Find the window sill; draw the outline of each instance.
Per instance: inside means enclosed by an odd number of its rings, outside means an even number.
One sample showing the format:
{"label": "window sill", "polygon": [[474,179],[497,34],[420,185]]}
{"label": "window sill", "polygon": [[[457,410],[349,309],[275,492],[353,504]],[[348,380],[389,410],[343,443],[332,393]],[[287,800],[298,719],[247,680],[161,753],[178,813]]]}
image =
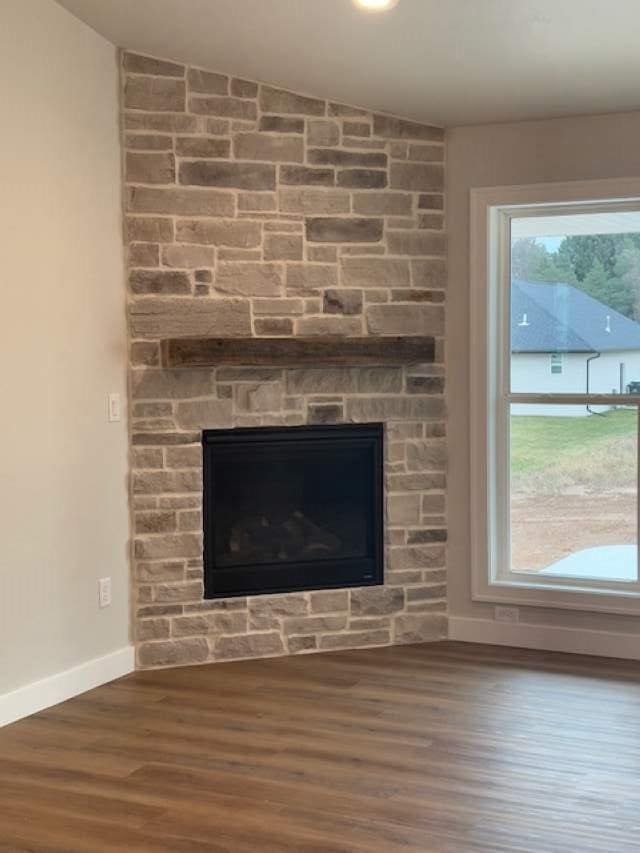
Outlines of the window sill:
{"label": "window sill", "polygon": [[530,581],[506,580],[497,580],[475,584],[472,593],[472,600],[486,603],[519,605],[533,607],[586,611],[636,616],[640,614],[640,591],[634,584],[632,589],[624,590],[600,589],[592,587],[569,587],[558,584],[534,583]]}

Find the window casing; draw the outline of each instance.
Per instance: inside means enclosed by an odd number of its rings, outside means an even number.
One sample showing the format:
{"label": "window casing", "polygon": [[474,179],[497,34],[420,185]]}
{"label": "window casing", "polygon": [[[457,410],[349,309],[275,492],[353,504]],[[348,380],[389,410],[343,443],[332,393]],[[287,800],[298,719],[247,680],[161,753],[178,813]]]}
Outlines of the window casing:
{"label": "window casing", "polygon": [[[510,222],[515,217],[610,210],[640,210],[640,179],[628,179],[471,190],[471,416],[474,427],[471,431],[472,539],[472,595],[475,600],[622,613],[637,613],[640,608],[640,583],[580,578],[545,576],[524,571],[512,572],[510,545],[510,467],[508,451],[510,444],[509,411],[513,404],[548,404],[589,406],[623,404],[638,407],[640,398],[622,394],[544,393],[511,392],[510,379]],[[550,373],[562,373],[564,366],[563,353],[551,353]],[[531,320],[524,314],[516,325],[527,325]]]}
{"label": "window casing", "polygon": [[550,373],[554,375],[561,375],[563,372],[563,355],[560,353],[552,353],[550,357]]}

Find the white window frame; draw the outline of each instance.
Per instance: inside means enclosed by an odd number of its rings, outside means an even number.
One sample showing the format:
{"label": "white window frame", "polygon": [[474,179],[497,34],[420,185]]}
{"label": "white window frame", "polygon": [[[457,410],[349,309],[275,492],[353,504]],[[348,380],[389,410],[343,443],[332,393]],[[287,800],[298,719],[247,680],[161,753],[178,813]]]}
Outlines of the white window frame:
{"label": "white window frame", "polygon": [[563,375],[564,362],[563,353],[550,353],[550,371],[551,375]]}
{"label": "white window frame", "polygon": [[519,186],[478,188],[470,190],[470,345],[471,555],[472,598],[479,601],[636,615],[640,612],[640,583],[605,582],[521,573],[501,572],[509,543],[500,527],[508,523],[509,460],[497,450],[508,446],[508,423],[506,401],[525,403],[630,404],[638,407],[640,400],[632,395],[534,394],[512,394],[509,387],[510,311],[510,268],[503,260],[509,257],[510,239],[510,218],[519,215],[548,215],[555,212],[596,212],[605,209],[640,209],[640,177]]}

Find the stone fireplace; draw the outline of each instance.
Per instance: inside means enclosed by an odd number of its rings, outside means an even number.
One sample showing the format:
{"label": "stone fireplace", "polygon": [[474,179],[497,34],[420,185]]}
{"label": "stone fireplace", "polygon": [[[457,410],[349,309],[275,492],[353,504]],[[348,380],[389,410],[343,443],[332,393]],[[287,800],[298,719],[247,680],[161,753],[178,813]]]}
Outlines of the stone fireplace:
{"label": "stone fireplace", "polygon": [[[139,667],[152,667],[434,640],[446,635],[446,418],[444,396],[445,237],[443,227],[444,143],[439,129],[168,61],[122,54],[126,235],[129,273],[131,496],[133,532],[134,629]],[[315,582],[290,592],[218,591],[206,581],[203,550],[203,437],[237,432],[383,424],[382,578],[348,577],[344,584]],[[304,507],[260,521],[261,530],[251,529],[251,520],[226,527],[227,546],[248,548],[258,563],[256,538],[277,554],[299,553],[318,527],[313,547],[335,548],[342,534],[307,501]],[[223,339],[239,342],[301,341],[308,355],[315,341],[329,343],[333,358],[282,363],[247,348],[247,358],[178,366],[164,358],[168,341],[184,338]],[[392,357],[395,340],[434,337],[436,350],[420,358]],[[381,357],[351,361],[344,341],[382,340]],[[265,540],[265,523],[276,530],[290,528],[290,543]],[[352,491],[354,504],[365,495]]]}

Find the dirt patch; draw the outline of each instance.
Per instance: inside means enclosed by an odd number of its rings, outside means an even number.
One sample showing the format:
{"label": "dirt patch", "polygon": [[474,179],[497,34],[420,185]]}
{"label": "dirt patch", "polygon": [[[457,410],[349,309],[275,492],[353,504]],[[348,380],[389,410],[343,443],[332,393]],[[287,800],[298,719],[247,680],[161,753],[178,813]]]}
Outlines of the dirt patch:
{"label": "dirt patch", "polygon": [[512,525],[512,566],[514,571],[538,571],[571,554],[587,548],[605,545],[635,544],[637,537],[637,514],[635,493],[630,490],[622,493],[556,495],[530,494],[513,496],[511,509]]}

